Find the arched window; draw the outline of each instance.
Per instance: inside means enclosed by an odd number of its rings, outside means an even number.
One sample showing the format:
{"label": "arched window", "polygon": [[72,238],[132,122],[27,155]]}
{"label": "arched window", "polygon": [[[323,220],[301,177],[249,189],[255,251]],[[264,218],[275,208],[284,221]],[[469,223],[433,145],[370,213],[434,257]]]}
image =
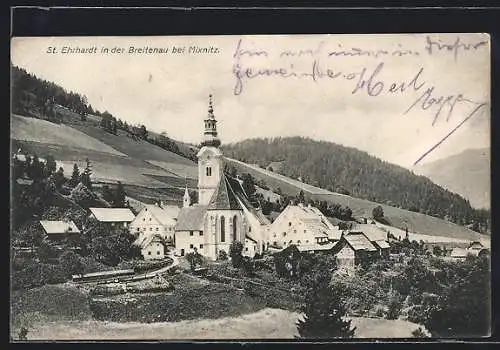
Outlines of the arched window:
{"label": "arched window", "polygon": [[238,216],[234,215],[233,220],[233,241],[236,241],[237,239],[237,217]]}
{"label": "arched window", "polygon": [[223,216],[222,215],[220,220],[221,224],[221,242],[225,242],[225,217]]}
{"label": "arched window", "polygon": [[206,176],[210,176],[212,175],[212,171],[211,167],[206,167]]}

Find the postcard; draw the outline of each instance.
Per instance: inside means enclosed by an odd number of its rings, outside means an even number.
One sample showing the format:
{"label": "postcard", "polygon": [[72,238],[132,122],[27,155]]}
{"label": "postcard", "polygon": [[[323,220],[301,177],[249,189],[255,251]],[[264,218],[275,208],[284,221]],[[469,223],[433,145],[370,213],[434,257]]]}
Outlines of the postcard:
{"label": "postcard", "polygon": [[418,34],[268,35],[105,37],[13,37],[11,41],[11,313],[10,336],[12,342],[68,340],[260,340],[438,338],[488,337],[491,333],[490,243],[491,231],[490,190],[490,36],[479,33]]}

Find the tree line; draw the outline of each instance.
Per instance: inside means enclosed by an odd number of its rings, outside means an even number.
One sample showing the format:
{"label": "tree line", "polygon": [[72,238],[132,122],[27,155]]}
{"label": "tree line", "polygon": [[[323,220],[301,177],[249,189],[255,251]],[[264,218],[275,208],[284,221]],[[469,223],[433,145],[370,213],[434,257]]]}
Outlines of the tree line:
{"label": "tree line", "polygon": [[418,176],[404,168],[388,163],[359,150],[338,145],[334,143],[314,140],[302,137],[277,137],[279,138],[252,139],[224,146],[224,154],[248,163],[258,163],[262,168],[273,162],[281,162],[279,173],[315,186],[369,200],[445,219],[461,225],[472,225],[477,231],[486,231],[490,223],[490,212],[486,210],[479,210],[472,208],[468,200],[437,185],[424,176]]}

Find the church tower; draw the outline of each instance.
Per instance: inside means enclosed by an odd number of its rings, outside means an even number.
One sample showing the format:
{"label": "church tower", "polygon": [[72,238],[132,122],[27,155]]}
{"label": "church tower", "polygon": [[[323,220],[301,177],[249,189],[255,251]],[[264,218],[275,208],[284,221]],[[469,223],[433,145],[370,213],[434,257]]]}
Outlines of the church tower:
{"label": "church tower", "polygon": [[185,192],[183,198],[183,207],[185,208],[190,206],[191,205],[191,201],[188,189],[186,183]]}
{"label": "church tower", "polygon": [[212,95],[209,95],[208,115],[204,122],[204,134],[201,148],[197,155],[198,159],[198,181],[199,205],[208,205],[213,194],[223,175],[223,164],[222,153],[219,148],[221,143],[218,137],[217,128],[217,122],[214,115],[213,110]]}

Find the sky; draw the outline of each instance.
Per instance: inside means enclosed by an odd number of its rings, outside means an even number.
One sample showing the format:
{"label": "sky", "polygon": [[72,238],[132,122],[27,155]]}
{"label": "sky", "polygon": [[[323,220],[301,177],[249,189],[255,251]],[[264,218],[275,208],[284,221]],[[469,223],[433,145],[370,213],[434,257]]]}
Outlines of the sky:
{"label": "sky", "polygon": [[[401,35],[314,35],[292,36],[91,37],[13,38],[11,45],[11,62],[40,77],[87,96],[89,103],[100,111],[108,111],[116,117],[133,124],[143,124],[150,130],[167,133],[170,137],[182,141],[200,143],[203,131],[203,120],[207,115],[208,94],[212,94],[220,139],[224,144],[256,137],[304,136],[357,148],[389,162],[409,168],[430,149],[449,134],[448,138],[421,160],[420,164],[449,156],[470,148],[490,147],[490,43],[487,34],[405,34]],[[137,51],[146,47],[168,49],[167,53],[146,53]],[[87,53],[63,52],[65,47],[92,49]]]}

